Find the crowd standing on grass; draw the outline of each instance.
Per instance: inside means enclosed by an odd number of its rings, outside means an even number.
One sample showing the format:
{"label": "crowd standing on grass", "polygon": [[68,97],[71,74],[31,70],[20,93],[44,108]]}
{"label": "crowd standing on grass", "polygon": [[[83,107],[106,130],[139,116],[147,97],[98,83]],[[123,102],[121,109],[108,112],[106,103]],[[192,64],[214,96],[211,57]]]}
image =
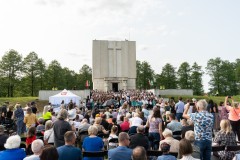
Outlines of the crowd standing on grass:
{"label": "crowd standing on grass", "polygon": [[[35,115],[39,113],[37,103],[32,102],[23,107],[18,103],[13,106],[6,103],[0,108],[0,159],[19,160],[62,160],[66,159],[77,160],[102,160],[102,157],[89,157],[83,155],[87,152],[95,152],[108,151],[107,156],[109,160],[123,160],[170,159],[193,160],[198,159],[205,160],[209,160],[213,158],[212,151],[212,146],[236,146],[240,136],[240,105],[231,97],[226,97],[224,102],[222,102],[218,105],[211,100],[207,104],[206,100],[189,99],[185,100],[181,97],[176,101],[174,98],[166,99],[147,91],[130,90],[126,91],[112,92],[92,91],[85,101],[81,101],[79,107],[71,101],[67,104],[63,101],[58,112],[54,112],[54,110],[50,103],[43,107],[43,112],[41,118]],[[240,156],[237,151],[231,151],[224,150],[214,153],[215,158],[226,160],[234,159],[238,159]],[[149,156],[151,150],[159,151],[159,157]]]}

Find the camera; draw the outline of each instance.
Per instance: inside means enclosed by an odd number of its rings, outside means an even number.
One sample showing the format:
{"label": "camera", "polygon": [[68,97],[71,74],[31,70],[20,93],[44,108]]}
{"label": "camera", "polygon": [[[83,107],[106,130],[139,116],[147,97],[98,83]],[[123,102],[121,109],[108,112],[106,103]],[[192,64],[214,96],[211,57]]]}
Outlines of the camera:
{"label": "camera", "polygon": [[190,103],[190,106],[194,106],[196,104],[194,103]]}
{"label": "camera", "polygon": [[231,98],[231,96],[228,96],[228,98]]}

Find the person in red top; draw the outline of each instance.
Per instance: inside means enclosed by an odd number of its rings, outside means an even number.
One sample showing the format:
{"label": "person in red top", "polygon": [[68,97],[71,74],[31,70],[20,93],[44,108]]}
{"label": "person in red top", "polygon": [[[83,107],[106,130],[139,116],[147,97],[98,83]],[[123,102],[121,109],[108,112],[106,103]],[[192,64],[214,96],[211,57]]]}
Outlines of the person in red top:
{"label": "person in red top", "polygon": [[127,117],[124,117],[124,122],[120,124],[121,131],[128,131],[130,127],[130,124]]}
{"label": "person in red top", "polygon": [[34,127],[30,127],[27,133],[26,144],[26,149],[28,149],[30,144],[35,140],[36,140],[36,128]]}

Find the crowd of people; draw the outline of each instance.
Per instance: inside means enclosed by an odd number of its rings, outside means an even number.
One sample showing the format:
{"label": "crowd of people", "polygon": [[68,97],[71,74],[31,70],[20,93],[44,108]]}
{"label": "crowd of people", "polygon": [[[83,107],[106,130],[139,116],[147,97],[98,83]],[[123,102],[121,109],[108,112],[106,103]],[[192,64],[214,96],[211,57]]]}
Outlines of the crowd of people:
{"label": "crowd of people", "polygon": [[[1,107],[0,130],[0,159],[17,160],[63,160],[67,159],[76,160],[102,160],[102,157],[83,157],[83,152],[96,152],[108,150],[107,157],[111,160],[137,160],[156,159],[161,160],[166,159],[173,160],[177,159],[186,160],[196,160],[194,159],[209,160],[212,158],[212,146],[236,146],[240,136],[240,107],[239,103],[235,102],[232,97],[226,97],[224,102],[222,102],[218,105],[211,100],[207,104],[206,100],[189,99],[184,101],[180,96],[176,103],[174,98],[166,99],[147,91],[128,90],[130,91],[112,92],[91,91],[91,95],[86,100],[81,102],[79,106],[70,101],[68,104],[62,103],[58,112],[50,104],[43,107],[43,114],[39,117],[35,114],[39,112],[35,102],[30,103],[24,108],[18,103],[14,106],[7,104]],[[220,159],[236,159],[240,157],[237,152],[223,150],[214,154]],[[161,155],[157,157],[149,157],[147,154],[149,150],[157,150],[161,151]],[[10,129],[16,130],[16,135],[10,133]],[[179,156],[176,157],[171,153],[175,153]]]}

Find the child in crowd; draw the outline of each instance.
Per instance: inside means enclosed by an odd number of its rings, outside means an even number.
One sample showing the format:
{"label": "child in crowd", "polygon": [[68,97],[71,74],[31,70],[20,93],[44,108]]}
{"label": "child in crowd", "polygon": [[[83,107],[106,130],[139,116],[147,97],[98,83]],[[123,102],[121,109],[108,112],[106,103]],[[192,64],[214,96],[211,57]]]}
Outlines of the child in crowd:
{"label": "child in crowd", "polygon": [[36,140],[36,128],[34,127],[30,127],[28,130],[27,134],[26,143],[26,149],[28,149],[30,144],[35,140]]}
{"label": "child in crowd", "polygon": [[38,120],[39,125],[38,125],[36,129],[38,133],[39,132],[44,131],[45,130],[44,121],[45,121],[41,116]]}
{"label": "child in crowd", "polygon": [[117,136],[118,130],[118,126],[114,125],[113,125],[111,129],[111,132],[108,139],[109,144],[108,142],[108,147],[109,145],[108,149],[116,148],[118,145],[118,143],[111,142],[110,143],[109,140],[113,139],[117,139],[119,137]]}

